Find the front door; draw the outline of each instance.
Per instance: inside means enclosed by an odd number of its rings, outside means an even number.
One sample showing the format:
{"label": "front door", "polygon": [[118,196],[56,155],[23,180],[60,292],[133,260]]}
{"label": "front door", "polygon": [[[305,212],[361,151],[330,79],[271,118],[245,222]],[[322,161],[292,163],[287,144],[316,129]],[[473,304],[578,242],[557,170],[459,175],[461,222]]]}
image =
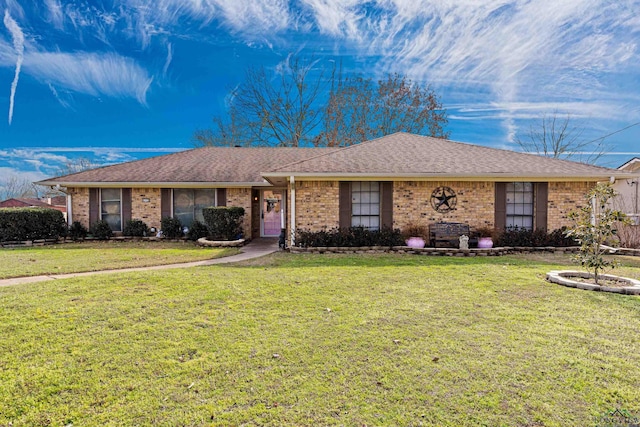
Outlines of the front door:
{"label": "front door", "polygon": [[261,210],[261,237],[276,237],[280,235],[281,230],[284,226],[285,216],[283,190],[263,190],[261,193],[262,197]]}

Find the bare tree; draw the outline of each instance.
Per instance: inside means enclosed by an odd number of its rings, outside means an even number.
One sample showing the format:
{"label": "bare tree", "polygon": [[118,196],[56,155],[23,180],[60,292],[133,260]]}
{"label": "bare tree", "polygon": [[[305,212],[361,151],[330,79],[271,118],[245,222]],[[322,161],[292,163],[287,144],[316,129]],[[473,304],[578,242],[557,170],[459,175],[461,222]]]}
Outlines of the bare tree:
{"label": "bare tree", "polygon": [[297,146],[311,144],[311,135],[321,122],[321,110],[318,105],[319,99],[327,83],[323,77],[324,73],[320,70],[311,77],[317,62],[314,58],[306,61],[290,55],[285,62],[277,69],[275,82],[267,73],[264,67],[258,68],[250,68],[245,75],[245,81],[234,89],[231,94],[227,117],[214,117],[215,128],[211,130],[197,130],[192,140],[198,145],[238,145]]}
{"label": "bare tree", "polygon": [[601,157],[609,151],[603,139],[592,141],[586,141],[582,139],[583,129],[571,124],[571,117],[568,113],[565,117],[560,117],[558,111],[554,111],[551,115],[543,114],[540,126],[531,126],[524,138],[516,137],[515,141],[523,151],[539,154],[549,157],[555,158],[576,160],[585,163],[595,164]]}
{"label": "bare tree", "polygon": [[443,130],[447,122],[446,113],[435,92],[428,86],[420,85],[398,74],[392,74],[377,82],[361,76],[342,77],[341,69],[332,64],[329,70],[323,69],[316,60],[303,61],[291,56],[277,72],[275,81],[269,77],[264,68],[247,70],[244,82],[232,91],[226,117],[214,117],[214,128],[195,131],[192,141],[199,146],[213,145],[320,146],[346,146],[395,132],[403,131],[439,137],[447,137],[448,133]]}
{"label": "bare tree", "polygon": [[317,140],[317,144],[331,146],[356,144],[363,141],[401,131],[443,138],[449,137],[444,128],[447,123],[446,113],[437,95],[430,86],[422,86],[397,73],[387,75],[386,78],[374,83],[372,79],[359,76],[338,80],[337,84],[332,86],[324,117],[324,129]]}
{"label": "bare tree", "polygon": [[88,157],[78,157],[76,158],[67,160],[64,165],[60,166],[57,171],[57,175],[62,176],[80,172],[93,168],[95,166]]}
{"label": "bare tree", "polygon": [[29,179],[12,174],[0,181],[0,200],[4,200],[12,198],[37,198],[40,194],[39,188],[30,181]]}

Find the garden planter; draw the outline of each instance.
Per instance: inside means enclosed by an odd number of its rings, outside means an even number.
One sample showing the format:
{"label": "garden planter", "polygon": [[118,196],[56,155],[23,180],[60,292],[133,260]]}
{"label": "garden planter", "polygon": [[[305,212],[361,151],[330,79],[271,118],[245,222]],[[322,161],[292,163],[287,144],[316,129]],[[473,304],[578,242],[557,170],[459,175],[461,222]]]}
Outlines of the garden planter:
{"label": "garden planter", "polygon": [[574,287],[578,289],[618,293],[630,295],[640,295],[640,281],[634,279],[604,274],[600,274],[601,284],[597,285],[581,279],[592,279],[594,274],[586,272],[568,270],[570,271],[552,271],[546,274],[547,281],[569,287]]}
{"label": "garden planter", "polygon": [[406,240],[406,244],[408,247],[415,248],[424,248],[425,246],[425,240],[419,237],[410,237],[410,238]]}
{"label": "garden planter", "polygon": [[478,240],[478,248],[492,248],[493,246],[493,242],[491,237],[480,237]]}

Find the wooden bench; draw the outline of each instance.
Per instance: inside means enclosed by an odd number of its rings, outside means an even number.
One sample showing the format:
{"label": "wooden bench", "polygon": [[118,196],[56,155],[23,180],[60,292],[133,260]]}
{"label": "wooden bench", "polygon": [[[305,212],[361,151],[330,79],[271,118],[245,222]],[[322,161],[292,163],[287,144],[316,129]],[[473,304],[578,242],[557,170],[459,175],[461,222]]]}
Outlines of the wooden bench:
{"label": "wooden bench", "polygon": [[464,235],[469,236],[470,231],[469,225],[464,223],[441,222],[437,223],[429,224],[430,246],[435,247],[448,247],[459,248],[459,236]]}

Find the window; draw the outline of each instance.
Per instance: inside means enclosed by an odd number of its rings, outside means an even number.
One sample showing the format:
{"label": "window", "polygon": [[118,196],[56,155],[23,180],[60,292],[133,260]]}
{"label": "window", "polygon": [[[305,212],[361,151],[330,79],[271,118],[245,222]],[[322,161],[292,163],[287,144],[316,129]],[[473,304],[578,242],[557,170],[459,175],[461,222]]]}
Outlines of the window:
{"label": "window", "polygon": [[173,216],[180,220],[183,226],[189,227],[193,224],[194,220],[204,223],[204,219],[202,209],[206,207],[216,206],[216,189],[173,189]]}
{"label": "window", "polygon": [[533,183],[527,182],[515,182],[506,184],[506,229],[513,228],[532,230],[534,225],[534,188]]}
{"label": "window", "polygon": [[372,230],[380,230],[380,184],[377,182],[353,182],[351,189],[351,205],[352,209],[351,226],[355,227],[360,226]]}
{"label": "window", "polygon": [[100,210],[101,214],[100,218],[108,223],[112,231],[122,231],[122,204],[121,189],[117,188],[102,188],[100,196]]}

